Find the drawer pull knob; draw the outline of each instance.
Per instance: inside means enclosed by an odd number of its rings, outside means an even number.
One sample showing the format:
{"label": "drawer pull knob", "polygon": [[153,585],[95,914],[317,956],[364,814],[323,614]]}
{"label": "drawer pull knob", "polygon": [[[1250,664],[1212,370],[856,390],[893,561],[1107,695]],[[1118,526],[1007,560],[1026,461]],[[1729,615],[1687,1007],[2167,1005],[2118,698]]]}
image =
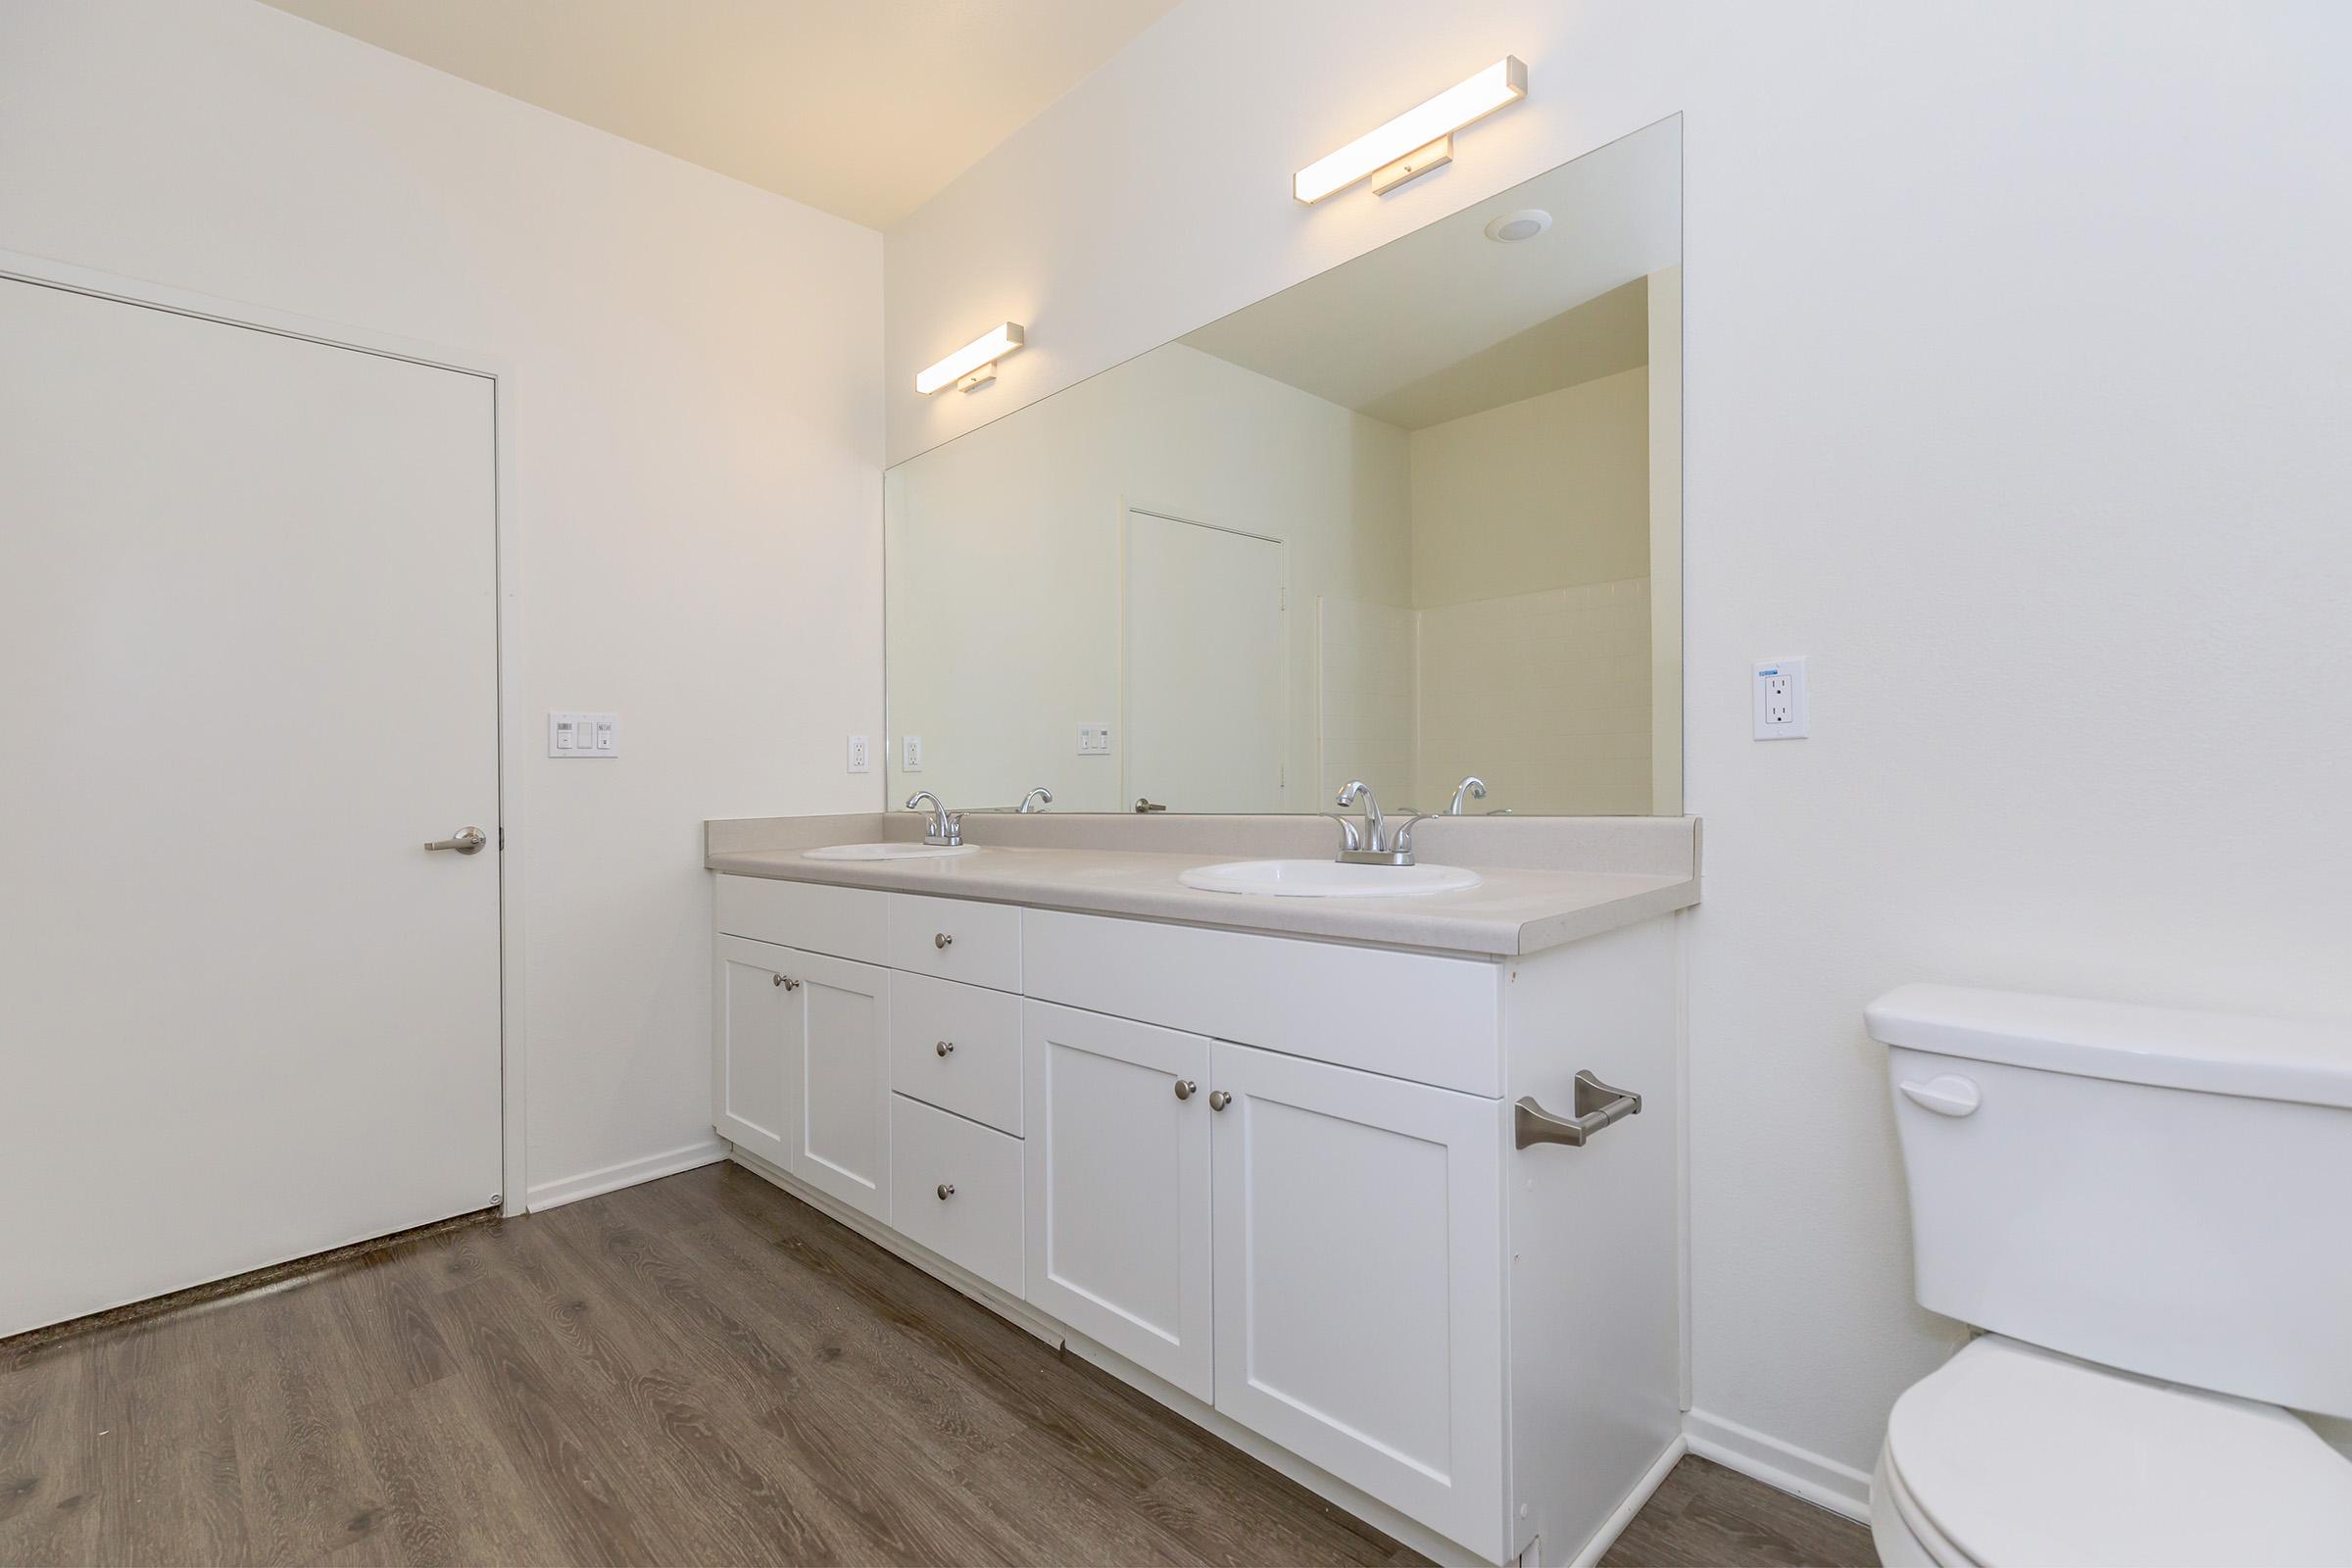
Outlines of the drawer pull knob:
{"label": "drawer pull knob", "polygon": [[935,1043],[935,1054],[944,1059],[956,1049],[953,1041],[942,1040]]}
{"label": "drawer pull knob", "polygon": [[935,933],[934,941],[935,949],[944,950],[952,945],[954,938],[951,934],[943,933]]}
{"label": "drawer pull knob", "polygon": [[797,990],[802,982],[781,974],[776,974],[771,977],[773,985],[789,990]]}
{"label": "drawer pull knob", "polygon": [[949,1199],[956,1192],[953,1183],[941,1183],[936,1189],[938,1200],[945,1200]]}
{"label": "drawer pull knob", "polygon": [[1175,1082],[1174,1091],[1176,1098],[1181,1101],[1189,1101],[1197,1091],[1197,1082],[1189,1079],[1180,1079]]}
{"label": "drawer pull knob", "polygon": [[1233,1098],[1230,1093],[1221,1090],[1212,1092],[1208,1099],[1212,1110],[1222,1112],[1231,1102]]}

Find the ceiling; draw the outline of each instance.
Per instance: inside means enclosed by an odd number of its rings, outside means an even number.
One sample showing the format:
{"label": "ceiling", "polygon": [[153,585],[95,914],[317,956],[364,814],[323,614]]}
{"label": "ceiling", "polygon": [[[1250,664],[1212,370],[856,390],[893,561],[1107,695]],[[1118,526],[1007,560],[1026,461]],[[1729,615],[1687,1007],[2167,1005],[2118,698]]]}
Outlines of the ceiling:
{"label": "ceiling", "polygon": [[[1421,428],[1646,363],[1646,274],[1681,261],[1680,126],[1670,120],[1619,140],[1197,330],[1182,340],[1191,346],[1404,429]],[[1526,208],[1543,209],[1554,220],[1548,230],[1517,243],[1495,243],[1483,232],[1490,220]]]}
{"label": "ceiling", "polygon": [[872,227],[891,227],[1171,9],[1177,0],[266,0],[283,10],[481,85]]}

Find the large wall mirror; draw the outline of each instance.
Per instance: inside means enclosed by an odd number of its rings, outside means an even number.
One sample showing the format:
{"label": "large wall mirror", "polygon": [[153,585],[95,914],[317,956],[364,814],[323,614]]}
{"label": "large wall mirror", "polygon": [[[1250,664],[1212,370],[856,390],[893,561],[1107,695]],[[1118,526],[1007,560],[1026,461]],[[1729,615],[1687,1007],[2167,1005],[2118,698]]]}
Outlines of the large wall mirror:
{"label": "large wall mirror", "polygon": [[1680,122],[1669,119],[907,461],[886,475],[888,782],[892,804],[927,788],[957,809],[1008,807],[1045,785],[1057,811],[1322,812],[1350,778],[1370,781],[1386,808],[1446,811],[1467,776],[1488,788],[1465,811],[1669,815],[1682,810]]}

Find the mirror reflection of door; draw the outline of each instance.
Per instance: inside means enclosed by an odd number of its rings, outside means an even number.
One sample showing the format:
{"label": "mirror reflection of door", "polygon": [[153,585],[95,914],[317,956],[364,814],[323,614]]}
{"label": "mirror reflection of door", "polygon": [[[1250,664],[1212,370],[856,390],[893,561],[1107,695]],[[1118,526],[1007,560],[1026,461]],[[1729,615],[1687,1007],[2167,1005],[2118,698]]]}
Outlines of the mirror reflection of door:
{"label": "mirror reflection of door", "polygon": [[1182,812],[1280,812],[1286,808],[1284,751],[1288,703],[1287,561],[1281,541],[1129,508],[1124,568],[1125,794]]}

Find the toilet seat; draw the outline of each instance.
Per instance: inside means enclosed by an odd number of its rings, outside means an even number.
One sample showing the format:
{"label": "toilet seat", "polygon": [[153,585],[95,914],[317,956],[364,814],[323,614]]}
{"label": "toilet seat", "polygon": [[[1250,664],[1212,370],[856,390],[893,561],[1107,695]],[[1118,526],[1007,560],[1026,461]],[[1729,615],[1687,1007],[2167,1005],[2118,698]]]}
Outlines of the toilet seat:
{"label": "toilet seat", "polygon": [[2341,1566],[2352,1561],[2352,1464],[2283,1409],[2103,1369],[1999,1337],[1985,1335],[1900,1397],[1890,1414],[1883,1469],[1894,1510],[1931,1560],[1948,1566],[2123,1564],[2132,1568],[2207,1568],[2219,1562]]}

